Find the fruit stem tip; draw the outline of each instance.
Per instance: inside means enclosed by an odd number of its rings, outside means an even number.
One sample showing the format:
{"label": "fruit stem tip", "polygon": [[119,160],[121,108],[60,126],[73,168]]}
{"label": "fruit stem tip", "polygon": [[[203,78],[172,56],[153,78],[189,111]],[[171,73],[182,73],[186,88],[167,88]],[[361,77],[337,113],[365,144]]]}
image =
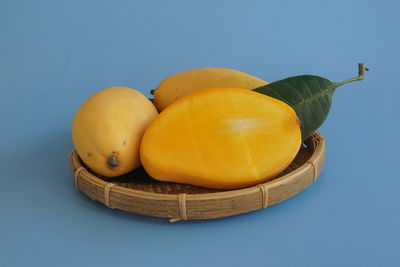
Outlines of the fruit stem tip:
{"label": "fruit stem tip", "polygon": [[369,71],[369,68],[365,66],[366,65],[362,63],[358,63],[359,73],[358,77],[360,81],[361,80],[364,78],[365,72],[365,71]]}
{"label": "fruit stem tip", "polygon": [[108,164],[110,168],[114,168],[118,166],[119,164],[118,160],[116,156],[113,155],[109,157],[108,160]]}

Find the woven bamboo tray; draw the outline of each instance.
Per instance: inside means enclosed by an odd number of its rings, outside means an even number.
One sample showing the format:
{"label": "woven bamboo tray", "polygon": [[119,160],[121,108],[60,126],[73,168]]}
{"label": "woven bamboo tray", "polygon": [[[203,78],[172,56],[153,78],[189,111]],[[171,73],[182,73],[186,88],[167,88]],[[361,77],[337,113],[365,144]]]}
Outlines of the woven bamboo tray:
{"label": "woven bamboo tray", "polygon": [[190,219],[210,219],[230,216],[265,208],[283,201],[300,192],[316,180],[324,166],[325,158],[325,140],[319,132],[315,132],[304,143],[295,159],[288,168],[275,178],[265,183],[248,188],[233,190],[218,190],[176,183],[160,182],[150,178],[142,168],[136,170],[125,175],[110,179],[97,175],[84,165],[75,150],[70,153],[70,160],[76,187],[93,200],[100,202],[109,207],[139,214],[160,217],[170,218],[171,222]]}

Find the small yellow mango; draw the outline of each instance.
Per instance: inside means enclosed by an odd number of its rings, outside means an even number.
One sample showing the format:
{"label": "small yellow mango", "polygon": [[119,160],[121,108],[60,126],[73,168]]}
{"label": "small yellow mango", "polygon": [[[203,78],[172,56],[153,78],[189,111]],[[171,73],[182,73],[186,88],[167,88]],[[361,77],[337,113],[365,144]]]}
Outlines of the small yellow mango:
{"label": "small yellow mango", "polygon": [[95,172],[103,176],[109,177],[113,177],[124,174],[131,171],[140,165],[139,153],[141,140],[145,131],[148,126],[158,114],[156,108],[146,96],[135,90],[124,87],[111,87],[98,92],[91,96],[84,102],[75,115],[72,126],[72,135],[73,143],[80,157],[87,166]]}

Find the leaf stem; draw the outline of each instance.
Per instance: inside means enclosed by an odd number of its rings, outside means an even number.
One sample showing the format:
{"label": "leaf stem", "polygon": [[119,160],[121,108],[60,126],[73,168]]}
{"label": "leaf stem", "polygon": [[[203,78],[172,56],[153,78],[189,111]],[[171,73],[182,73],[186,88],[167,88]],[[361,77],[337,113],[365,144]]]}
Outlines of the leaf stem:
{"label": "leaf stem", "polygon": [[355,81],[360,81],[364,79],[365,71],[366,71],[370,70],[362,63],[360,63],[358,64],[359,72],[358,76],[345,80],[341,82],[336,83],[336,87],[338,87],[345,84]]}

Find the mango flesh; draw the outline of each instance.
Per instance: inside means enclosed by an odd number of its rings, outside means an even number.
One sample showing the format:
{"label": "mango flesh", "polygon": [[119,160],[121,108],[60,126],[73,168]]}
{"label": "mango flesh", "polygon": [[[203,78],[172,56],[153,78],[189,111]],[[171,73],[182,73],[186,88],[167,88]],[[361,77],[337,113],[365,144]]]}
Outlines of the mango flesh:
{"label": "mango flesh", "polygon": [[180,99],[166,109],[154,120],[146,131],[141,144],[141,158],[143,166],[149,175],[157,180],[190,184],[204,187],[224,189],[232,189],[246,187],[261,183],[274,177],[286,168],[296,156],[302,142],[299,121],[294,110],[284,102],[249,90],[233,88],[217,88],[203,90],[189,95]]}
{"label": "mango flesh", "polygon": [[84,102],[75,115],[72,126],[72,135],[73,143],[80,157],[87,166],[100,175],[108,177],[113,177],[124,174],[134,169],[140,165],[140,142],[147,127],[158,114],[156,108],[146,96],[135,90],[124,87],[111,87],[98,92],[93,95]]}
{"label": "mango flesh", "polygon": [[254,89],[269,83],[249,74],[232,69],[212,67],[206,67],[204,68],[199,68],[177,73],[168,77],[161,82],[154,92],[154,103],[159,111],[161,111],[180,98],[191,93],[204,89],[215,88],[230,88],[228,87],[247,89]]}

